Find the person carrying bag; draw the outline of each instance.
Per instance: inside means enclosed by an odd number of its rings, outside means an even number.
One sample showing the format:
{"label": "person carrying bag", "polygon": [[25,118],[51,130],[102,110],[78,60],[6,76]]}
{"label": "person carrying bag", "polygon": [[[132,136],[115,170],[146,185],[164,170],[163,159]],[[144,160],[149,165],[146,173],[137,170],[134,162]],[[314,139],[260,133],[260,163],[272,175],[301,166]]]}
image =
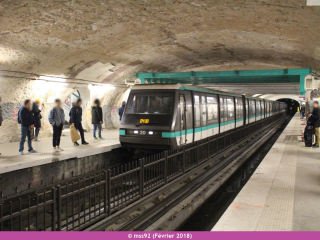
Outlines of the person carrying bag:
{"label": "person carrying bag", "polygon": [[71,125],[70,128],[70,134],[72,142],[74,143],[81,139],[81,138],[77,130],[74,125]]}

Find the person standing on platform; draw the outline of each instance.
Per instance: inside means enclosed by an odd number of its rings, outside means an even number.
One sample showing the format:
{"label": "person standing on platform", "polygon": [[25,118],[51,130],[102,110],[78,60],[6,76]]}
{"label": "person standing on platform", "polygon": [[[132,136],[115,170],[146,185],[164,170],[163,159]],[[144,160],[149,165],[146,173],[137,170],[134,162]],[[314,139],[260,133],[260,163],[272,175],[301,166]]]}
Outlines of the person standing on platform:
{"label": "person standing on platform", "polygon": [[312,146],[315,148],[319,148],[319,131],[320,123],[319,108],[319,104],[317,100],[313,101],[313,110],[311,114],[309,114],[309,120],[311,121],[314,128],[316,140],[315,144]]}
{"label": "person standing on platform", "polygon": [[97,99],[94,101],[94,105],[92,107],[92,116],[93,132],[93,136],[95,140],[99,139],[96,137],[96,131],[98,128],[98,135],[100,140],[104,140],[103,139],[101,135],[102,126],[103,122],[103,117],[102,108],[100,107],[100,103],[99,99]]}
{"label": "person standing on platform", "polygon": [[30,99],[24,100],[24,104],[20,109],[18,113],[18,121],[21,125],[21,136],[19,150],[19,154],[23,155],[25,139],[27,138],[28,142],[28,152],[31,153],[36,153],[36,152],[32,147],[32,141],[31,137],[30,132],[33,131],[34,125],[35,124],[34,117],[33,113],[31,109],[31,103]]}
{"label": "person standing on platform", "polygon": [[300,109],[300,118],[303,119],[305,115],[305,110],[306,112],[305,107],[305,105],[302,105]]}
{"label": "person standing on platform", "polygon": [[306,117],[307,119],[310,113],[310,102],[307,98],[307,100],[305,104],[305,111]]}
{"label": "person standing on platform", "polygon": [[125,109],[126,103],[124,100],[122,103],[122,105],[119,109],[120,122],[122,119],[122,117]]}
{"label": "person standing on platform", "polygon": [[[0,95],[0,126],[2,126],[3,119],[2,112],[2,110],[1,103],[2,99]],[[1,152],[0,154],[1,156]]]}
{"label": "person standing on platform", "polygon": [[53,128],[53,151],[55,152],[59,152],[64,150],[61,147],[60,149],[60,144],[61,136],[63,128],[63,125],[65,121],[65,116],[64,111],[61,106],[61,102],[60,99],[56,99],[55,101],[55,105],[52,109],[49,114],[48,119]]}
{"label": "person standing on platform", "polygon": [[41,119],[42,119],[40,107],[40,103],[41,103],[40,99],[37,99],[36,102],[33,103],[33,107],[32,110],[34,115],[35,123],[35,138],[34,140],[38,142],[40,142],[39,138],[38,137],[41,126]]}
{"label": "person standing on platform", "polygon": [[[70,114],[70,124],[72,124],[80,133],[82,144],[83,145],[88,145],[88,144],[85,140],[84,135],[84,131],[82,125],[82,107],[81,109],[82,100],[79,98],[76,103],[71,109]],[[76,141],[74,144],[75,146],[79,146],[79,145]]]}

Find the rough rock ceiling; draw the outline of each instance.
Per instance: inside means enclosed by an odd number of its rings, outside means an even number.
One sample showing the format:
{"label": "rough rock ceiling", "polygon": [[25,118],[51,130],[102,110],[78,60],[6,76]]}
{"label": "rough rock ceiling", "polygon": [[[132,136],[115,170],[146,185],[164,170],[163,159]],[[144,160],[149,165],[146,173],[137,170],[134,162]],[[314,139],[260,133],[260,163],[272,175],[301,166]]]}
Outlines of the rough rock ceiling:
{"label": "rough rock ceiling", "polygon": [[189,71],[282,68],[295,68],[309,66],[320,68],[320,12],[318,7],[305,7],[306,0],[147,0],[31,0],[0,0],[0,61],[1,69],[6,69],[35,72],[41,74],[61,74],[72,75],[81,67],[93,61],[122,66],[140,60],[139,70],[156,72],[171,71]]}

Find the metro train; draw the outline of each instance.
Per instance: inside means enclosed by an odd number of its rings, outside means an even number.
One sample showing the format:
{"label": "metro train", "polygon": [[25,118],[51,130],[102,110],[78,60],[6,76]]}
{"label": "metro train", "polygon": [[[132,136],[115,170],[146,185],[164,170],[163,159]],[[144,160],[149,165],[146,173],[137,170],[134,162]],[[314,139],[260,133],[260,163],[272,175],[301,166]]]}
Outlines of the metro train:
{"label": "metro train", "polygon": [[266,118],[278,113],[286,111],[286,104],[281,102],[272,101],[264,99],[248,97],[211,90],[190,85],[176,84],[151,84],[147,85],[134,85],[128,98],[126,107],[123,115],[119,132],[121,145],[125,147],[139,149],[174,149],[181,145],[186,144],[218,134]]}

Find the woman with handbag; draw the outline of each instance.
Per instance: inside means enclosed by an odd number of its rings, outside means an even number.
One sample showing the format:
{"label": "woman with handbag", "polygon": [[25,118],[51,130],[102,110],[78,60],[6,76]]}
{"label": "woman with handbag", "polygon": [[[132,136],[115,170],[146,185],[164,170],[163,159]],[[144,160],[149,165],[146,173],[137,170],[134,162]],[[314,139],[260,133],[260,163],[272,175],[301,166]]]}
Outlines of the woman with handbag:
{"label": "woman with handbag", "polygon": [[98,135],[100,140],[102,140],[105,138],[102,138],[101,133],[103,121],[103,116],[102,109],[100,106],[100,101],[101,100],[97,99],[94,101],[94,105],[92,107],[92,116],[93,132],[93,136],[95,140],[99,139],[96,137],[96,131],[98,128]]}

